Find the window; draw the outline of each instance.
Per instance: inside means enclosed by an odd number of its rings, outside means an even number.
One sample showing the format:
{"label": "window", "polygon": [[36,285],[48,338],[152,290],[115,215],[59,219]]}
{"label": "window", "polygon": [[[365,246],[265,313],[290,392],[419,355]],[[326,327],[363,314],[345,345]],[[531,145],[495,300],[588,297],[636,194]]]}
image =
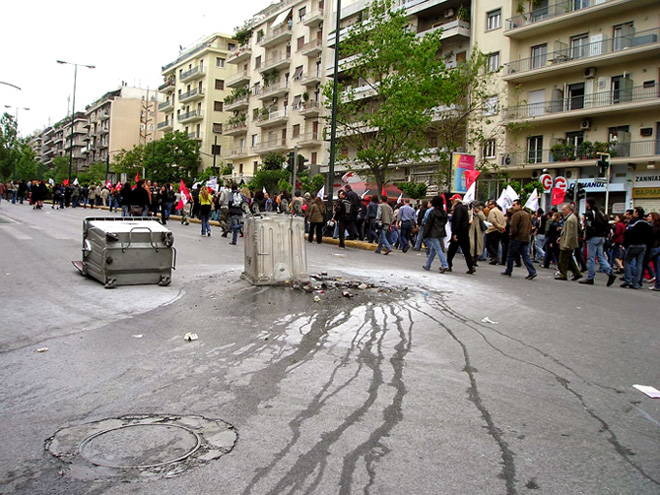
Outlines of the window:
{"label": "window", "polygon": [[547,44],[542,44],[531,47],[531,69],[543,67],[547,64]]}
{"label": "window", "polygon": [[297,51],[301,51],[303,49],[304,43],[304,36],[297,38]]}
{"label": "window", "polygon": [[614,42],[613,43],[613,47],[615,51],[621,50],[627,48],[631,46],[635,31],[633,22],[626,23],[614,26],[613,31]]}
{"label": "window", "polygon": [[569,110],[573,110],[580,109],[584,108],[585,87],[585,83],[569,84],[568,87],[568,96]]}
{"label": "window", "polygon": [[501,26],[501,9],[498,9],[487,13],[487,26],[486,30],[488,31],[500,28]]}
{"label": "window", "polygon": [[306,7],[301,7],[298,12],[299,16],[299,20],[302,21],[304,20],[306,13]]}
{"label": "window", "polygon": [[255,70],[259,69],[261,66],[261,56],[257,56],[255,59]]}
{"label": "window", "polygon": [[295,124],[297,125],[293,125],[292,130],[292,137],[295,138],[299,136],[300,134],[300,124]]}
{"label": "window", "polygon": [[241,162],[241,164],[239,164],[239,174],[243,174],[243,170],[244,166]]}
{"label": "window", "polygon": [[485,144],[483,150],[483,158],[487,159],[491,159],[495,158],[496,154],[496,141],[494,140],[488,140]]}
{"label": "window", "polygon": [[495,72],[499,70],[500,66],[500,55],[499,51],[494,53],[488,55],[488,71],[491,72]]}
{"label": "window", "polygon": [[570,43],[571,51],[571,58],[583,58],[589,55],[588,48],[589,50],[588,43],[589,43],[588,34],[584,34],[580,35],[571,37]]}
{"label": "window", "polygon": [[530,136],[528,139],[528,152],[527,163],[543,163],[543,136]]}
{"label": "window", "polygon": [[233,43],[229,42],[228,45],[228,50],[231,51],[235,50],[236,48],[236,47],[235,43]]}
{"label": "window", "polygon": [[225,59],[220,57],[216,57],[216,67],[220,68],[224,68],[225,66]]}
{"label": "window", "polygon": [[260,94],[260,82],[255,82],[253,86],[253,95],[255,95],[255,96]]}
{"label": "window", "polygon": [[259,135],[255,134],[251,136],[251,146],[255,147],[258,143],[258,136]]}
{"label": "window", "polygon": [[312,152],[311,154],[311,158],[310,163],[312,164],[316,164],[317,162],[317,152]]}
{"label": "window", "polygon": [[221,101],[214,101],[214,111],[222,112],[223,110],[223,102]]}
{"label": "window", "polygon": [[221,145],[215,145],[215,144],[211,146],[212,155],[220,155],[221,153]]}
{"label": "window", "polygon": [[218,90],[224,90],[224,80],[216,79],[215,82],[215,89]]}
{"label": "window", "polygon": [[222,131],[223,125],[222,123],[213,123],[213,132],[216,133],[220,134],[224,131]]}
{"label": "window", "polygon": [[303,72],[303,66],[297,66],[294,72],[293,79],[296,80],[300,80],[302,76]]}
{"label": "window", "polygon": [[498,97],[496,96],[491,96],[486,99],[484,111],[484,115],[488,116],[489,115],[494,115],[498,113]]}

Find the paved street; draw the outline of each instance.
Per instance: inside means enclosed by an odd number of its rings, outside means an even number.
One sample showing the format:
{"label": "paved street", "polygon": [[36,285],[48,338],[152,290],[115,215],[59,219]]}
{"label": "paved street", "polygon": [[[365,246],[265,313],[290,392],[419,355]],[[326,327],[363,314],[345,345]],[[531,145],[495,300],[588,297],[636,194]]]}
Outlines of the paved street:
{"label": "paved street", "polygon": [[[0,392],[0,494],[98,495],[313,494],[660,494],[660,404],[632,388],[633,383],[660,387],[657,292],[605,287],[605,275],[597,275],[596,287],[553,281],[554,271],[540,269],[538,279],[526,282],[524,269],[514,269],[513,278],[500,277],[500,267],[480,266],[475,276],[466,275],[465,262],[457,257],[452,274],[422,271],[423,257],[412,251],[383,257],[369,252],[313,244],[308,249],[310,274],[328,273],[328,289],[318,297],[293,288],[256,288],[239,279],[243,264],[243,245],[230,246],[216,227],[211,238],[201,238],[198,225],[167,224],[174,233],[178,261],[171,286],[126,286],[110,289],[79,274],[70,261],[80,259],[82,220],[89,210],[35,210],[3,201],[0,207],[0,296],[1,300],[0,365],[3,385]],[[179,470],[141,478],[137,474],[81,477],[45,450],[44,443],[61,429],[128,415],[200,416],[229,423],[239,435],[232,451],[215,460],[182,463]],[[332,287],[354,281],[375,287]],[[186,342],[186,332],[197,332],[199,340]]]}

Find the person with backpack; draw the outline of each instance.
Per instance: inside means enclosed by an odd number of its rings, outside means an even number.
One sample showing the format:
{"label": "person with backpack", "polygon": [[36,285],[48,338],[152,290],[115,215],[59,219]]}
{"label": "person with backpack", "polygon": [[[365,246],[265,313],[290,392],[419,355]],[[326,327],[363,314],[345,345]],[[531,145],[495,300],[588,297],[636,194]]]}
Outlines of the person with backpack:
{"label": "person with backpack", "polygon": [[232,238],[231,245],[236,245],[237,241],[238,235],[242,227],[243,208],[244,202],[247,206],[249,199],[240,192],[236,184],[232,184],[228,199],[229,211],[229,215],[232,234]]}
{"label": "person with backpack", "polygon": [[610,229],[609,224],[603,213],[598,209],[594,198],[590,197],[586,199],[586,211],[584,216],[585,222],[585,237],[587,244],[587,263],[588,275],[586,279],[579,282],[580,284],[593,285],[595,276],[595,261],[597,256],[601,269],[608,275],[607,287],[611,286],[617,278],[604,254],[604,245]]}

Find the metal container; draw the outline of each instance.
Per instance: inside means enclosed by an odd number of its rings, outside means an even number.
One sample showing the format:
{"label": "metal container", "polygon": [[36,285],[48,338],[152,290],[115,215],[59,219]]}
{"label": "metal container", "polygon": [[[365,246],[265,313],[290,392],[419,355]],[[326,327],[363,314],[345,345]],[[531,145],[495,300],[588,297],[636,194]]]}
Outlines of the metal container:
{"label": "metal container", "polygon": [[154,284],[165,286],[170,284],[172,269],[175,268],[176,251],[173,247],[173,233],[155,219],[136,217],[86,217],[83,222],[83,242],[82,249],[83,259],[82,263],[74,263],[84,275],[91,276],[104,284],[106,288],[113,288],[119,285]]}
{"label": "metal container", "polygon": [[248,217],[245,226],[245,257],[244,270],[242,277],[255,285],[274,285],[293,281],[298,282],[308,281],[304,219],[297,216],[269,213],[261,215]]}

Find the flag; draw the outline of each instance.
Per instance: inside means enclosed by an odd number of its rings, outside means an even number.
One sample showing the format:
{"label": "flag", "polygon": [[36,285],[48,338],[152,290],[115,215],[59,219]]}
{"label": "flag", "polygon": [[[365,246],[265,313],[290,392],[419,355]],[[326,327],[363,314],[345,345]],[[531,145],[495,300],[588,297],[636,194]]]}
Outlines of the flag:
{"label": "flag", "polygon": [[[110,189],[112,186],[111,180],[110,182],[109,180],[105,182],[107,183],[105,184],[108,189]],[[75,185],[75,182],[74,183]]]}
{"label": "flag", "polygon": [[139,181],[139,173],[140,172],[136,173],[135,180],[136,185]]}
{"label": "flag", "polygon": [[[480,171],[476,170],[465,170],[464,173],[466,182],[466,186],[468,190],[475,181],[480,174]],[[463,203],[466,204],[465,200],[464,198]]]}
{"label": "flag", "polygon": [[262,186],[262,191],[264,194],[268,194],[267,193],[265,186]]}
{"label": "flag", "polygon": [[118,181],[117,185],[114,187],[118,188],[122,188],[120,187],[122,186],[121,181]]}
{"label": "flag", "polygon": [[507,185],[506,192],[507,192],[507,196],[511,199],[511,201],[518,199],[519,199],[519,196],[513,188],[509,185]]}
{"label": "flag", "polygon": [[361,199],[365,199],[364,198],[367,194],[368,190],[369,189],[365,190],[361,196]]}
{"label": "flag", "polygon": [[496,202],[500,207],[505,215],[507,210],[511,208],[513,200],[509,197],[507,187],[507,189],[502,190],[500,196]]}
{"label": "flag", "polygon": [[65,185],[65,186],[69,184],[69,180],[68,179],[64,179],[63,181],[63,185]]}
{"label": "flag", "polygon": [[176,210],[182,209],[190,200],[191,196],[188,190],[185,185],[184,181],[181,178],[180,185],[180,198],[179,202],[175,207]]}
{"label": "flag", "polygon": [[565,194],[566,194],[564,190],[560,188],[552,188],[552,205],[554,206],[562,204],[564,202]]}
{"label": "flag", "polygon": [[402,198],[403,194],[402,192],[397,200],[397,204],[400,204],[402,202]]}
{"label": "flag", "polygon": [[54,178],[49,178],[48,181],[51,187],[55,185],[55,183],[53,179]]}
{"label": "flag", "polygon": [[528,208],[534,212],[538,210],[539,206],[539,198],[538,193],[536,187],[533,192],[528,199],[524,206],[526,208]]}
{"label": "flag", "polygon": [[79,182],[77,176],[74,180],[73,185],[78,186],[79,184]]}
{"label": "flag", "polygon": [[317,196],[323,200],[325,190],[325,186],[321,186],[323,187],[318,191]]}
{"label": "flag", "polygon": [[[468,206],[476,200],[476,182],[477,181],[473,180],[466,193],[462,201],[467,206]],[[468,170],[466,171],[466,177],[467,175]]]}
{"label": "flag", "polygon": [[382,189],[381,195],[386,196],[386,192],[385,187],[383,184]]}

